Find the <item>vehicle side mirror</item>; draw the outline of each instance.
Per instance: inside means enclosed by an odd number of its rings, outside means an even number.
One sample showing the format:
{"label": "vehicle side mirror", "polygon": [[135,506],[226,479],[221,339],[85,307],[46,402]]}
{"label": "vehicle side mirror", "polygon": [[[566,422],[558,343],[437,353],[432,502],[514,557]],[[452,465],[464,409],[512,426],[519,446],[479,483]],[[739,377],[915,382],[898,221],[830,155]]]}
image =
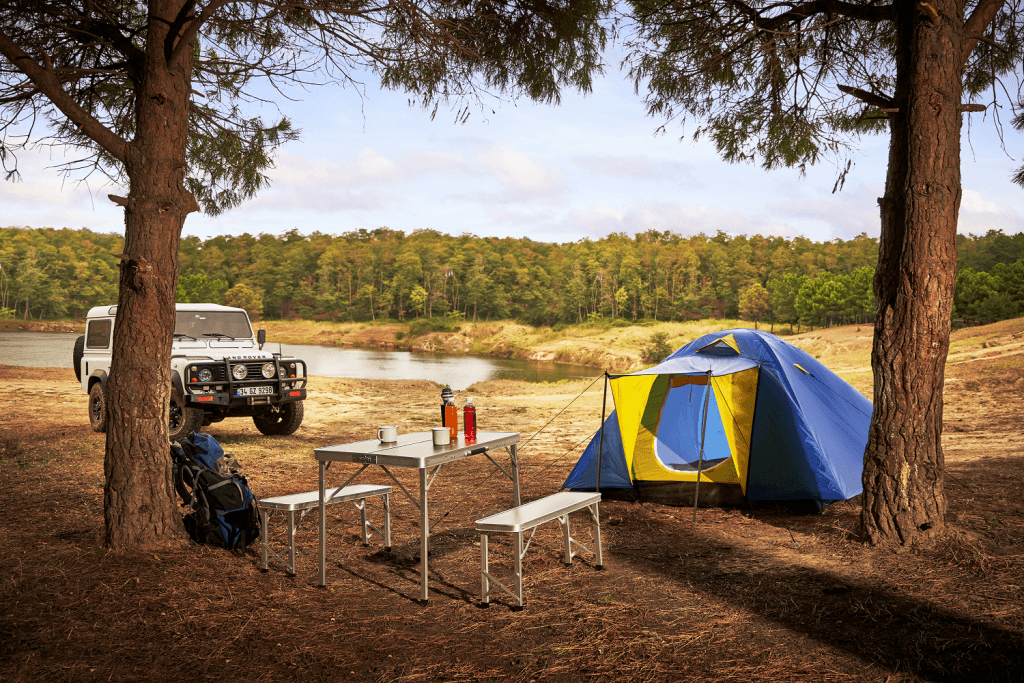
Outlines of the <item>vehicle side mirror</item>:
{"label": "vehicle side mirror", "polygon": [[261,351],[266,341],[266,329],[260,329],[257,333],[257,341]]}

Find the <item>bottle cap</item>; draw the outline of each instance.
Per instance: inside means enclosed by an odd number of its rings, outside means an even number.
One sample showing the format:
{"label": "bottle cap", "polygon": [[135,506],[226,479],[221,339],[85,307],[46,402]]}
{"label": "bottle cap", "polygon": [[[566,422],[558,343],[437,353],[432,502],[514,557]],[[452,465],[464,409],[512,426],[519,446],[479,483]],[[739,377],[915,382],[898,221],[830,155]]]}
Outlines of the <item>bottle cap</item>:
{"label": "bottle cap", "polygon": [[474,405],[474,399],[471,397],[467,397],[466,401],[467,405]]}

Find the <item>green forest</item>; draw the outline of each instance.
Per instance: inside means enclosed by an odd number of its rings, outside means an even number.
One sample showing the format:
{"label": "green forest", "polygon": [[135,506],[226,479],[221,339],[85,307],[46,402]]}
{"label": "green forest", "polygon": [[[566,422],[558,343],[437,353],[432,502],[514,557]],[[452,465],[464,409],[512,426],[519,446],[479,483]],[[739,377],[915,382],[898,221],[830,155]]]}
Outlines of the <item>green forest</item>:
{"label": "green forest", "polygon": [[[382,228],[335,235],[298,233],[183,238],[180,249],[179,302],[218,302],[246,308],[254,318],[347,321],[407,321],[415,332],[445,328],[461,320],[515,319],[535,326],[579,323],[632,324],[638,322],[738,317],[755,322],[817,327],[871,320],[874,314],[872,279],[878,255],[878,240],[862,234],[850,240],[813,241],[803,238],[715,235],[682,236],[671,232],[649,231],[632,237],[622,234],[564,244],[544,243],[528,239],[452,236],[429,230],[405,232]],[[122,235],[87,230],[0,227],[0,319],[82,319],[91,306],[115,303]],[[1024,235],[991,231],[982,236],[960,236],[954,319],[989,322],[1024,315]]]}

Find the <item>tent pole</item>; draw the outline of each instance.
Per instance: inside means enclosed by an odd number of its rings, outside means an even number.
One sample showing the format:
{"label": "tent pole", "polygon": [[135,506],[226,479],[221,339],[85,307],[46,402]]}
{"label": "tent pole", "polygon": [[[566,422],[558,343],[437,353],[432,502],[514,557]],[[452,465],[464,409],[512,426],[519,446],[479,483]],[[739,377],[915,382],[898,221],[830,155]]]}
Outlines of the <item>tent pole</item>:
{"label": "tent pole", "polygon": [[600,432],[601,436],[599,440],[598,465],[595,491],[600,492],[601,467],[602,459],[602,449],[604,437],[604,432],[607,390],[609,376],[606,369],[604,373],[604,382],[602,402],[602,411],[600,427]]}
{"label": "tent pole", "polygon": [[707,385],[704,402],[702,422],[701,440],[700,447],[696,481],[693,520],[695,525],[697,521],[697,513],[699,497],[699,488],[702,469],[706,428],[707,414],[709,403],[710,392],[712,391],[712,376],[710,368],[707,374]]}

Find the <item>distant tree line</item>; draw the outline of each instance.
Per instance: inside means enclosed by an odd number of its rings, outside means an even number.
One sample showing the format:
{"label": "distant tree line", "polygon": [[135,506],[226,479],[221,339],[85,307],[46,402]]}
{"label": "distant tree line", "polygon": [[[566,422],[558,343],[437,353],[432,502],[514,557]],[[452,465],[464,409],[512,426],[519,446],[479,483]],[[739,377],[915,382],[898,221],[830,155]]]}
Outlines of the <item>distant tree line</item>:
{"label": "distant tree line", "polygon": [[[816,327],[871,320],[874,314],[872,282],[878,251],[877,239],[864,236],[818,243],[805,238],[714,235],[681,236],[670,232],[649,231],[630,237],[623,234],[565,244],[544,243],[527,239],[454,236],[427,230],[410,233],[383,228],[334,236],[316,233],[306,237],[295,230],[280,235],[192,237],[182,239],[178,300],[215,302],[244,307],[256,317],[345,321],[405,320],[422,329],[440,329],[456,320],[518,319],[533,325],[593,322],[628,324],[641,320],[678,320],[739,316],[758,323]],[[116,302],[121,236],[87,230],[0,228],[0,318],[82,318],[91,306]],[[1024,236],[991,231],[983,236],[960,236],[960,263],[954,317],[987,322],[1024,314]]]}
{"label": "distant tree line", "polygon": [[79,230],[42,228],[38,229],[8,227],[0,229],[0,319],[13,317],[42,319],[83,318],[91,306],[116,303],[118,288],[118,256],[123,250],[122,235],[97,233],[85,229]]}
{"label": "distant tree line", "polygon": [[969,240],[961,239],[959,243],[958,263],[953,313],[954,320],[988,323],[1024,315],[1024,233],[1008,236],[998,231],[990,231],[986,236]]}

